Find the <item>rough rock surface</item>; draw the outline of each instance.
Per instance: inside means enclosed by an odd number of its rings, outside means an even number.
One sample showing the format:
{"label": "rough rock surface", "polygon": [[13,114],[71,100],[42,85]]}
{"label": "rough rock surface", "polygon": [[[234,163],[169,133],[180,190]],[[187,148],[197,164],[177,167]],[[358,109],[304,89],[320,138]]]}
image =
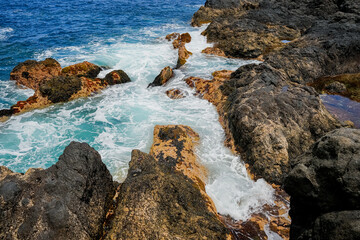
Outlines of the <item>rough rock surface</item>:
{"label": "rough rock surface", "polygon": [[[185,97],[184,93],[181,90],[177,89],[169,89],[171,90],[167,90],[166,93],[169,98],[174,99],[180,99]],[[1,117],[1,112],[0,115]]]}
{"label": "rough rock surface", "polygon": [[196,25],[202,22],[211,21],[204,34],[230,57],[261,58],[264,63],[240,67],[232,76],[230,80],[224,82],[220,88],[226,99],[223,112],[219,112],[223,117],[225,124],[235,141],[235,146],[256,176],[263,177],[270,182],[280,184],[289,170],[289,159],[296,157],[303,153],[318,139],[326,133],[342,125],[330,115],[324,107],[317,93],[306,85],[322,77],[338,75],[359,73],[360,47],[360,29],[359,2],[354,0],[336,1],[324,0],[320,1],[306,0],[297,1],[273,0],[236,1],[238,5],[234,6],[235,1],[223,0],[221,1],[208,1],[194,16],[192,24]]}
{"label": "rough rock surface", "polygon": [[104,79],[104,82],[109,85],[112,85],[124,83],[131,82],[131,80],[127,74],[122,70],[114,70],[106,75]]}
{"label": "rough rock surface", "polygon": [[43,61],[28,60],[19,64],[11,71],[10,76],[10,80],[15,80],[18,85],[23,85],[29,88],[37,89],[39,84],[43,81],[59,75],[61,71],[61,67],[59,63],[55,60],[50,58],[48,58]]}
{"label": "rough rock surface", "polygon": [[176,68],[179,68],[184,65],[192,53],[186,49],[185,44],[191,42],[191,37],[189,33],[183,33],[177,38],[179,39],[174,40],[173,44],[174,48],[178,48],[178,59]]}
{"label": "rough rock surface", "polygon": [[360,204],[360,130],[356,129],[341,128],[327,134],[314,144],[310,150],[303,155],[294,160],[292,170],[284,182],[285,190],[291,195],[291,206],[290,215],[292,219],[291,230],[291,239],[359,239],[360,233],[360,213],[359,215]]}
{"label": "rough rock surface", "polygon": [[203,50],[202,49],[202,53],[210,55],[214,55],[218,56],[225,57],[226,55],[224,51],[216,47],[209,47],[207,48]]}
{"label": "rough rock surface", "polygon": [[96,78],[99,73],[100,73],[101,69],[100,67],[92,63],[85,61],[84,62],[71,65],[62,69],[61,73],[62,75],[71,76],[83,77],[92,78]]}
{"label": "rough rock surface", "polygon": [[72,142],[65,150],[56,164],[46,170],[40,169],[29,169],[25,174],[15,173],[5,167],[0,167],[0,239],[94,239],[100,236],[107,209],[114,192],[114,187],[111,175],[103,163],[99,154],[87,144]]}
{"label": "rough rock surface", "polygon": [[192,151],[194,141],[198,139],[198,135],[187,126],[156,126],[154,132],[154,143],[151,150],[151,155],[136,150],[132,151],[132,157],[129,166],[128,176],[119,189],[119,201],[113,217],[109,222],[108,230],[103,239],[230,239],[229,232],[220,221],[214,211],[209,209],[209,203],[202,192],[204,187],[196,177],[198,173],[198,166],[195,162],[195,157]]}
{"label": "rough rock surface", "polygon": [[43,108],[55,103],[65,102],[82,97],[87,97],[105,88],[109,85],[119,84],[129,82],[131,81],[127,74],[121,70],[116,70],[111,72],[103,79],[95,78],[100,71],[100,67],[88,62],[85,62],[69,66],[61,70],[60,66],[54,59],[46,59],[45,61],[39,62],[29,60],[16,66],[11,74],[15,80],[22,71],[29,71],[31,76],[28,80],[27,84],[33,84],[35,92],[33,96],[24,101],[19,101],[9,109],[0,110],[0,121],[5,121],[12,115],[39,108]]}
{"label": "rough rock surface", "polygon": [[161,71],[159,75],[155,78],[153,82],[148,85],[148,87],[152,87],[165,85],[173,76],[174,75],[173,71],[171,67],[168,66],[161,70]]}

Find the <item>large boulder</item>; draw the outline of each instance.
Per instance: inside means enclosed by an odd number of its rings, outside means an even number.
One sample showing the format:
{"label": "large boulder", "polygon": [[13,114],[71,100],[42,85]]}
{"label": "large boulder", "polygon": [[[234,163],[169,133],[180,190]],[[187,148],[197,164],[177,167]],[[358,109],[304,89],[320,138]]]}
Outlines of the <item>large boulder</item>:
{"label": "large boulder", "polygon": [[55,60],[51,58],[48,58],[43,61],[28,60],[19,64],[11,71],[10,76],[10,80],[15,80],[18,85],[23,85],[29,88],[36,90],[39,84],[44,81],[52,78],[59,75],[61,71],[61,67],[59,63]]}
{"label": "large boulder", "polygon": [[40,169],[29,169],[25,174],[15,173],[5,167],[0,167],[0,239],[96,239],[101,235],[103,222],[114,192],[112,177],[96,151],[85,143],[72,142],[65,150],[56,164],[46,170]]}
{"label": "large boulder", "polygon": [[290,215],[292,219],[291,230],[291,239],[358,239],[360,235],[360,227],[359,229],[360,216],[359,212],[360,204],[360,130],[354,129],[341,128],[327,134],[314,144],[310,150],[293,161],[293,167],[284,184],[285,189],[291,196],[291,206]]}
{"label": "large boulder", "polygon": [[114,70],[106,75],[103,81],[107,84],[110,85],[112,85],[124,83],[131,82],[131,80],[127,74],[122,70]]}
{"label": "large boulder", "polygon": [[157,75],[153,82],[148,85],[148,87],[152,87],[165,85],[173,76],[174,75],[173,70],[171,67],[168,66],[161,70],[161,71],[158,76]]}
{"label": "large boulder", "polygon": [[184,126],[156,126],[154,132],[154,141],[150,155],[133,149],[127,178],[120,186],[118,205],[107,226],[107,232],[104,239],[230,239],[230,233],[220,221],[213,206],[205,192],[201,170],[193,152],[194,143],[198,140],[198,136],[191,128]]}
{"label": "large boulder", "polygon": [[99,73],[100,73],[101,69],[100,67],[92,63],[85,61],[84,62],[71,65],[62,69],[61,74],[67,76],[87,77],[88,78],[96,78]]}

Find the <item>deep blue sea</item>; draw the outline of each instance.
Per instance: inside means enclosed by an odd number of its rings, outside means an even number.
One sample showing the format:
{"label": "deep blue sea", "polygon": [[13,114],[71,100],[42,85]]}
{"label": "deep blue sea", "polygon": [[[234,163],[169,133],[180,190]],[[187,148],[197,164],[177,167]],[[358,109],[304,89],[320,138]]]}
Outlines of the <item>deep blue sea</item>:
{"label": "deep blue sea", "polygon": [[[86,61],[111,68],[100,73],[99,78],[114,69],[123,69],[130,77],[133,82],[110,87],[95,96],[36,110],[12,117],[7,121],[0,124],[0,165],[5,165],[14,171],[25,172],[29,167],[46,168],[55,163],[67,145],[72,141],[86,142],[98,151],[115,179],[121,181],[126,177],[131,150],[136,148],[148,153],[152,142],[152,134],[155,124],[186,124],[199,133],[201,141],[196,151],[199,160],[209,171],[206,189],[214,201],[218,211],[223,214],[228,214],[235,219],[244,220],[266,203],[273,204],[273,189],[262,180],[254,181],[247,175],[244,165],[238,156],[233,155],[223,144],[225,134],[218,120],[218,115],[213,105],[195,96],[194,91],[183,82],[187,76],[197,76],[211,79],[211,73],[221,69],[236,70],[239,66],[255,62],[203,55],[201,51],[210,45],[200,33],[207,27],[195,28],[190,26],[191,16],[206,1],[202,0],[161,1],[151,0],[80,0],[76,1],[62,0],[43,1],[37,0],[0,0],[0,108],[8,108],[20,100],[24,100],[33,94],[32,90],[17,87],[9,78],[10,71],[19,63],[28,59],[42,60],[48,57],[56,58],[63,67],[79,62]],[[147,86],[165,66],[175,66],[177,61],[177,52],[164,37],[171,32],[190,32],[193,41],[186,46],[193,54],[182,68],[175,71],[175,76],[167,86],[146,89]],[[165,95],[166,90],[177,87],[186,94],[186,98],[175,100],[170,99]]]}

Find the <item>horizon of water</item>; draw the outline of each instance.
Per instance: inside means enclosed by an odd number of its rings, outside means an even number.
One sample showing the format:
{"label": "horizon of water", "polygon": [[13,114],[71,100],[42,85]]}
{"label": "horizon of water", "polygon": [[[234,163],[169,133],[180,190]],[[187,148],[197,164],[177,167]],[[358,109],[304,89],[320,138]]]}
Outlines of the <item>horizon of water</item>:
{"label": "horizon of water", "polygon": [[[213,200],[220,214],[228,215],[237,220],[245,220],[261,209],[264,204],[272,205],[274,200],[274,190],[262,179],[255,181],[251,180],[242,161],[224,146],[225,133],[218,120],[218,114],[214,106],[206,101],[194,96],[194,90],[189,88],[184,81],[185,77],[196,76],[210,79],[213,71],[225,69],[235,70],[242,65],[257,62],[208,56],[201,53],[202,49],[211,46],[201,34],[205,27],[195,28],[190,26],[191,17],[203,1],[187,0],[179,4],[163,0],[161,7],[157,1],[112,1],[129,11],[124,15],[133,20],[130,24],[123,23],[119,29],[115,26],[116,10],[110,18],[107,14],[93,13],[98,19],[88,19],[89,15],[84,16],[91,23],[78,22],[73,32],[81,32],[79,39],[68,41],[74,37],[69,29],[64,27],[65,37],[60,30],[63,23],[51,24],[27,37],[21,31],[21,24],[43,8],[31,8],[28,12],[15,9],[22,8],[14,3],[4,11],[12,14],[0,26],[0,90],[0,107],[5,108],[32,95],[33,90],[17,88],[13,82],[8,80],[8,75],[16,63],[28,59],[42,60],[49,57],[57,59],[63,67],[86,60],[96,64],[110,67],[110,69],[99,73],[100,78],[113,69],[122,69],[130,76],[132,82],[110,87],[94,96],[52,106],[11,117],[8,121],[0,124],[0,165],[4,165],[15,171],[24,172],[29,168],[46,168],[55,163],[67,145],[72,141],[86,142],[99,152],[115,180],[122,181],[126,176],[131,152],[134,148],[148,153],[152,144],[153,130],[155,125],[182,124],[192,127],[200,136],[200,145],[195,149],[199,161],[210,171],[205,190]],[[165,66],[175,67],[177,59],[177,53],[163,36],[173,32],[190,32],[193,41],[186,46],[193,54],[182,68],[175,70],[175,76],[166,86],[150,88],[146,87]],[[66,17],[58,14],[73,14],[57,9],[63,7],[63,1],[55,1],[48,9],[55,9],[52,18],[58,17],[66,22]],[[182,99],[173,100],[167,97],[165,91],[174,88],[180,88],[187,96]],[[82,1],[74,3],[78,8],[80,2],[89,4],[83,8],[88,9],[91,3],[111,1]],[[89,32],[88,24],[98,27],[99,31]],[[47,19],[51,17],[39,14],[35,17]],[[39,1],[31,0],[40,5],[46,5]],[[4,7],[4,1],[0,0],[0,7]],[[25,49],[18,48],[29,43]],[[20,20],[20,16],[25,16],[25,20]],[[142,9],[135,9],[139,4]],[[271,239],[278,239],[275,234]]]}

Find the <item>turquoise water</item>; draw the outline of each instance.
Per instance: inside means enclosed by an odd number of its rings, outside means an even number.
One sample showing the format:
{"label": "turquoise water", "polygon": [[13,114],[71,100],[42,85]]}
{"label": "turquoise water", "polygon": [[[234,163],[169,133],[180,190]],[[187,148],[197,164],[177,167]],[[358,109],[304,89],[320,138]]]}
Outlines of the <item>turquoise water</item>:
{"label": "turquoise water", "polygon": [[[136,148],[148,153],[152,142],[154,126],[160,124],[186,124],[199,133],[201,141],[196,150],[199,161],[209,169],[209,178],[207,182],[206,189],[221,214],[227,214],[238,220],[245,220],[265,203],[272,205],[274,191],[263,180],[253,181],[248,177],[245,167],[238,156],[234,156],[224,145],[224,132],[218,120],[216,109],[210,103],[194,96],[194,92],[182,81],[189,76],[196,76],[210,78],[213,71],[225,69],[234,70],[242,65],[254,62],[201,55],[201,50],[211,46],[201,34],[205,27],[193,29],[190,25],[191,16],[203,1],[183,1],[176,3],[168,1],[108,1],[79,1],[90,5],[98,3],[119,5],[118,8],[101,5],[97,6],[103,14],[88,12],[75,16],[76,24],[71,27],[61,29],[54,22],[39,31],[35,29],[41,22],[33,25],[35,33],[27,37],[18,32],[20,17],[7,17],[3,28],[10,28],[14,31],[5,33],[1,44],[8,50],[2,50],[1,63],[2,74],[0,102],[2,107],[9,107],[18,100],[23,100],[32,94],[31,90],[18,88],[8,80],[8,75],[16,62],[31,58],[39,60],[49,57],[57,59],[63,67],[86,60],[101,65],[108,65],[111,69],[101,72],[99,78],[113,69],[123,69],[130,77],[133,82],[111,87],[94,96],[25,113],[0,124],[0,164],[19,172],[24,172],[31,167],[47,168],[56,162],[66,146],[72,141],[87,142],[101,154],[103,160],[117,181],[121,181],[126,177],[131,150]],[[167,86],[147,89],[147,86],[165,66],[176,66],[177,53],[163,37],[172,32],[189,32],[194,40],[186,47],[194,53],[185,66],[175,71],[175,76]],[[38,14],[37,18],[54,19],[66,11],[57,10],[64,0],[48,8],[55,9],[54,16],[45,15],[35,6],[28,11],[19,11],[23,14]],[[186,94],[186,98],[175,100],[170,99],[165,95],[166,90],[177,87]],[[23,45],[25,41],[30,45],[21,49],[12,47],[13,43]],[[60,16],[61,24],[67,23],[66,17]],[[75,14],[72,9],[69,14]]]}

